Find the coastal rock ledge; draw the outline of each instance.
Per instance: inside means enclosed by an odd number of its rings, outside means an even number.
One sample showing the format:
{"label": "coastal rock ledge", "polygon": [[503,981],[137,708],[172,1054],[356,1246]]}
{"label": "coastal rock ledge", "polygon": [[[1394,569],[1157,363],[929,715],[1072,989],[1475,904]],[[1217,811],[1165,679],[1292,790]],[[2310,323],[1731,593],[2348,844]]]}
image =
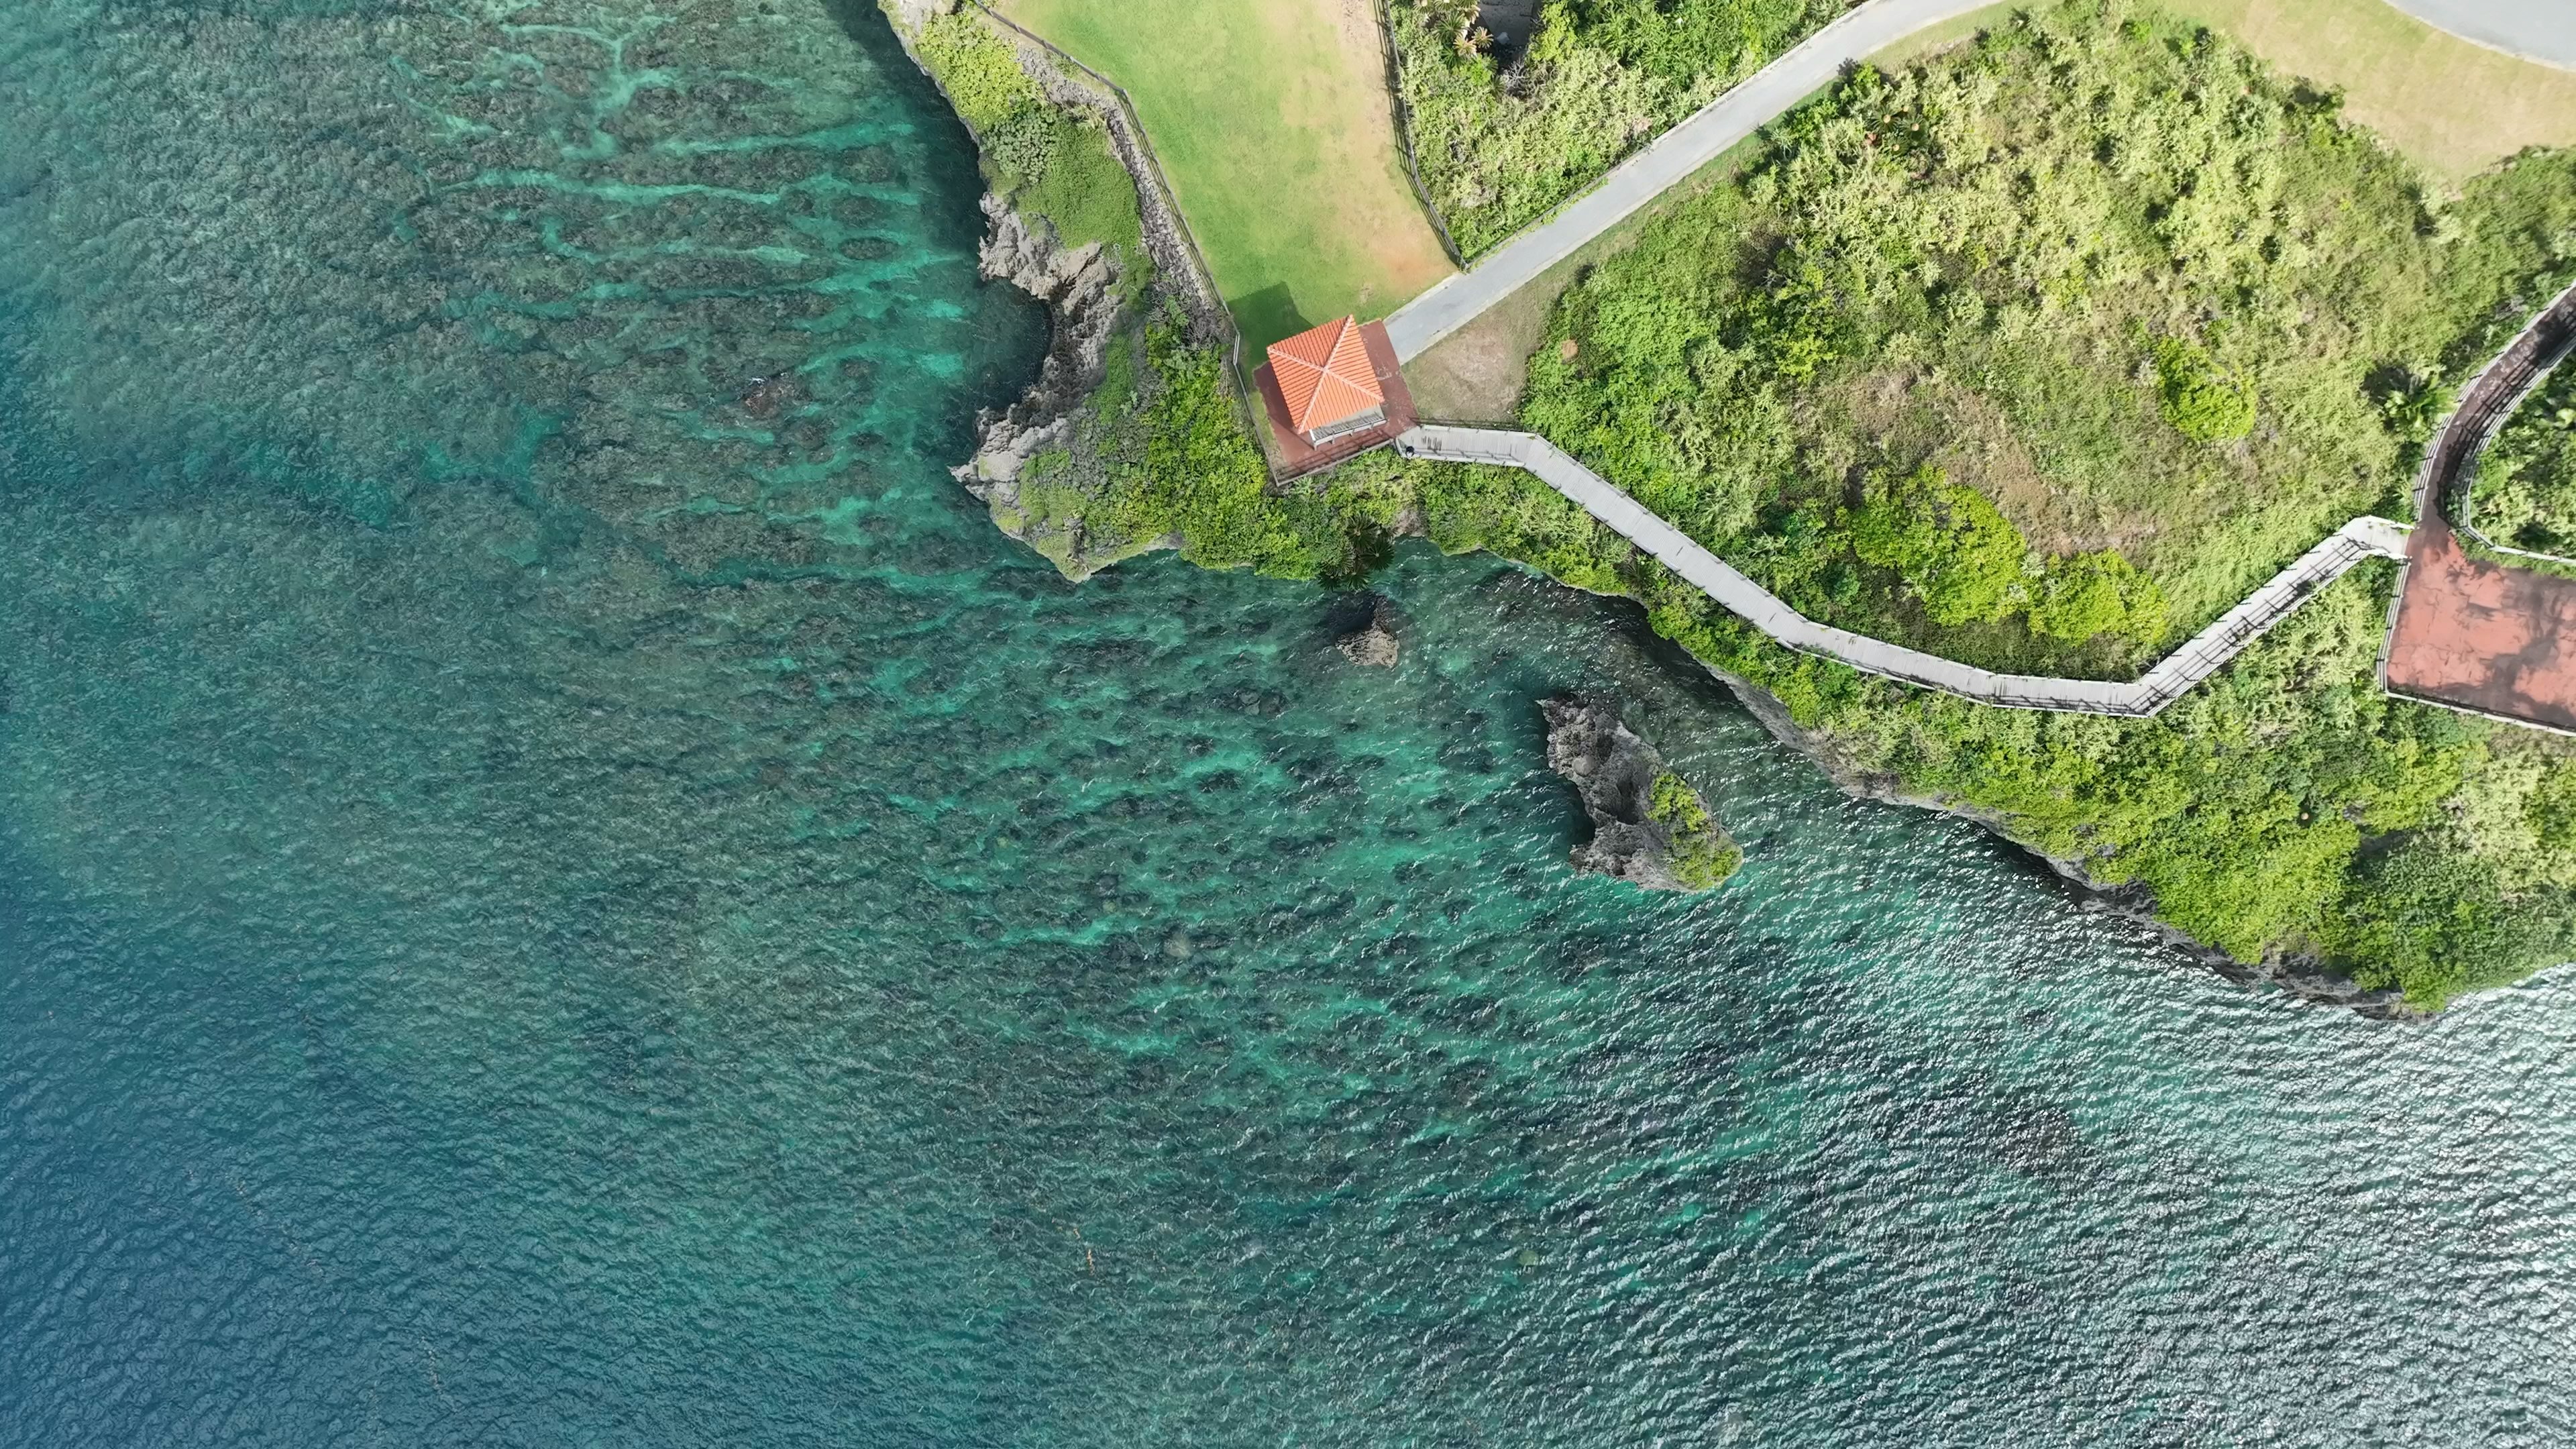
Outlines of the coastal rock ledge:
{"label": "coastal rock ledge", "polygon": [[1385,599],[1373,599],[1371,615],[1367,624],[1344,635],[1337,642],[1337,647],[1346,658],[1361,666],[1391,668],[1399,662],[1401,651],[1400,639],[1396,633],[1394,615]]}
{"label": "coastal rock ledge", "polygon": [[989,411],[979,417],[980,443],[971,461],[951,471],[980,500],[1014,502],[1019,473],[1029,458],[1045,447],[1062,443],[1071,434],[1073,415],[1104,378],[1107,347],[1119,325],[1122,303],[1117,292],[1120,268],[1097,242],[1066,249],[1046,223],[1023,216],[998,195],[986,193],[980,205],[991,226],[979,254],[979,271],[986,280],[1006,281],[1049,307],[1052,339],[1038,379],[1026,395],[998,416]]}
{"label": "coastal rock ledge", "polygon": [[1608,875],[1648,889],[1680,891],[1711,890],[1741,865],[1741,851],[1713,817],[1699,793],[1666,767],[1658,751],[1624,724],[1614,706],[1597,698],[1562,697],[1541,702],[1549,728],[1548,757],[1551,768],[1574,784],[1595,829],[1592,840],[1574,846],[1570,860],[1576,871]]}

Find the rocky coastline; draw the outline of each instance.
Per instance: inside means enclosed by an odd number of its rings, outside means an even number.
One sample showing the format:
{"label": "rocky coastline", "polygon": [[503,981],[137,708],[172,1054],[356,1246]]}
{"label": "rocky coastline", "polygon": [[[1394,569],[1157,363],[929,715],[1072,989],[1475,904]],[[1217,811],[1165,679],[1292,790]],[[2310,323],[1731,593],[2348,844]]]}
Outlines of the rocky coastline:
{"label": "rocky coastline", "polygon": [[[961,484],[994,509],[997,526],[1026,542],[1025,529],[1014,526],[1020,473],[1032,457],[1067,442],[1081,405],[1103,384],[1109,345],[1143,300],[1148,310],[1169,306],[1185,318],[1191,343],[1212,346],[1232,338],[1232,327],[1212,280],[1198,258],[1137,126],[1112,87],[985,10],[1020,66],[1053,105],[1097,119],[1135,189],[1147,276],[1141,286],[1129,285],[1123,260],[1095,243],[1068,249],[1046,221],[1026,215],[989,190],[979,203],[989,225],[978,255],[983,278],[1010,283],[1047,307],[1052,341],[1036,382],[1007,408],[979,413],[975,454],[951,471]],[[914,45],[914,37],[930,19],[953,12],[969,0],[879,0],[907,54],[947,99],[945,82]],[[982,148],[989,143],[951,100],[951,108]],[[1070,556],[1080,558],[1079,540],[1073,540]]]}
{"label": "rocky coastline", "polygon": [[[1121,295],[1119,266],[1098,247],[1064,248],[1044,221],[1033,221],[989,191],[981,203],[990,227],[978,260],[983,276],[1015,285],[1048,307],[1052,342],[1036,383],[1009,407],[978,416],[978,449],[952,471],[960,483],[992,509],[998,528],[1033,545],[1024,527],[1014,526],[1020,471],[1034,455],[1064,442],[1083,403],[1102,383],[1107,345],[1130,312]],[[1823,738],[1798,725],[1780,700],[1757,685],[1702,662],[1778,740],[1809,759],[1854,797],[1957,816],[2046,864],[2084,908],[2111,912],[2147,926],[2170,944],[2234,983],[2274,985],[2309,1004],[2341,1007],[2380,1021],[2426,1021],[2433,1015],[2409,1004],[2399,991],[2363,988],[2312,959],[2289,957],[2248,966],[2158,918],[2152,899],[2136,886],[2096,881],[2082,862],[2056,857],[2015,836],[1999,816],[1949,799],[1907,792],[1894,777],[1865,770]],[[1099,116],[1138,193],[1145,249],[1154,267],[1147,294],[1179,306],[1197,343],[1231,339],[1231,323],[1158,177],[1141,134],[1101,82],[1069,75],[1046,49],[1013,28],[1008,33],[1024,71],[1046,89],[1051,101]],[[941,80],[913,48],[912,35],[928,18],[954,10],[964,0],[879,0],[907,53],[936,86]],[[1078,537],[1063,544],[1059,567],[1076,580],[1113,560],[1085,561]],[[1398,537],[1423,535],[1419,512],[1408,512],[1394,531]],[[1577,847],[1577,868],[1621,871],[1582,864],[1587,847]],[[1147,547],[1178,547],[1178,537],[1166,537]],[[1604,818],[1586,798],[1597,831]],[[1603,862],[1626,861],[1614,846]]]}
{"label": "rocky coastline", "polygon": [[2308,1004],[2346,1008],[2371,1019],[2407,1022],[2430,1021],[2434,1015],[2410,1004],[2398,990],[2364,988],[2310,958],[2286,957],[2251,966],[2215,949],[2157,917],[2152,897],[2132,884],[2099,882],[2082,862],[2057,857],[2016,836],[1998,814],[1937,796],[1908,792],[1894,776],[1863,769],[1825,738],[1798,725],[1783,702],[1760,686],[1704,663],[1774,738],[1808,758],[1847,794],[1863,799],[1953,816],[1973,823],[2015,849],[2044,863],[2070,890],[2080,907],[2115,914],[2150,928],[2169,945],[2238,985],[2272,984]]}
{"label": "rocky coastline", "polygon": [[979,271],[986,280],[1008,282],[1048,307],[1051,341],[1035,384],[1007,408],[978,414],[978,447],[968,461],[952,469],[953,476],[980,500],[1008,509],[1015,505],[1019,475],[1031,457],[1069,440],[1075,413],[1104,380],[1107,349],[1124,312],[1119,261],[1095,242],[1069,250],[1042,221],[1035,222],[989,191],[979,203],[990,225],[979,252]]}

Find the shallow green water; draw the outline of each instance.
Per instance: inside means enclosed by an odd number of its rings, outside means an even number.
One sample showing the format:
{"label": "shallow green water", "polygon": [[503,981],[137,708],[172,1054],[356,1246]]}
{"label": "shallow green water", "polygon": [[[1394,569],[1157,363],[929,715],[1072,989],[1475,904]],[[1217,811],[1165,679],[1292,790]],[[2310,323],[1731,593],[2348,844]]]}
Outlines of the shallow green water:
{"label": "shallow green water", "polygon": [[[17,6],[0,23],[10,75],[0,176],[0,698],[0,1444],[2562,1444],[2576,1427],[2576,1002],[2563,975],[2403,1030],[2231,988],[1957,823],[1845,800],[1618,609],[1482,561],[1403,551],[1382,585],[1405,619],[1402,666],[1359,671],[1330,649],[1351,600],[1149,558],[1074,588],[992,531],[940,469],[1033,365],[1043,319],[972,277],[972,155],[877,25],[785,3],[670,12]],[[1706,900],[1652,899],[1563,869],[1578,811],[1543,765],[1537,696],[1613,686],[1747,843],[1744,873]]]}

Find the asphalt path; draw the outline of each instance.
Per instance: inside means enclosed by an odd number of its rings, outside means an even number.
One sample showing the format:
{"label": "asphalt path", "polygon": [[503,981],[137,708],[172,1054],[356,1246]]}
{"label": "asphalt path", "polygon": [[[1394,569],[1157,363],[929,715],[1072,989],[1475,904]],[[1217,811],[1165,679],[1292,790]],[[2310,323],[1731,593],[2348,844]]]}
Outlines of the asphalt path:
{"label": "asphalt path", "polygon": [[1410,360],[1643,207],[1804,98],[1834,80],[1842,68],[1931,25],[1983,8],[1994,0],[1871,0],[1831,23],[1607,173],[1598,185],[1548,220],[1515,236],[1469,270],[1447,279],[1385,319],[1399,361]]}

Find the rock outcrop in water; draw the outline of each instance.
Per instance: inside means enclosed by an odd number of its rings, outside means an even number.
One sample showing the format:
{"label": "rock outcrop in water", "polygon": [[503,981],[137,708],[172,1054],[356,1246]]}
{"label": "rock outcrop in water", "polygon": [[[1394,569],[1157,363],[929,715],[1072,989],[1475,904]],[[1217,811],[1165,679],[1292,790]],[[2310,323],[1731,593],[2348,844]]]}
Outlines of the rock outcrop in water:
{"label": "rock outcrop in water", "polygon": [[1707,890],[1729,877],[1741,862],[1741,851],[1710,814],[1700,794],[1665,766],[1660,753],[1623,723],[1614,707],[1598,699],[1560,698],[1541,702],[1549,726],[1548,755],[1551,768],[1575,784],[1594,827],[1594,838],[1573,848],[1570,861],[1578,871],[1604,874],[1657,890]]}
{"label": "rock outcrop in water", "polygon": [[1354,663],[1368,667],[1392,667],[1399,661],[1401,650],[1400,641],[1393,628],[1394,616],[1386,601],[1379,598],[1374,600],[1371,616],[1367,624],[1342,636],[1337,642],[1337,648]]}

